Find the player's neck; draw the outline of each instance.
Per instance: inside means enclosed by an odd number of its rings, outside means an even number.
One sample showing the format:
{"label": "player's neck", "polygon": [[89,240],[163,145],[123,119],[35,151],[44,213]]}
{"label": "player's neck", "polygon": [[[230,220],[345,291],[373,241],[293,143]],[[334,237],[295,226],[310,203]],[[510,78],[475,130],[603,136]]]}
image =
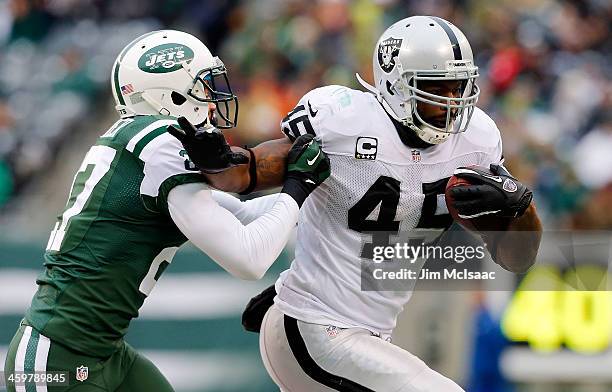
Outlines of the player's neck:
{"label": "player's neck", "polygon": [[425,149],[434,146],[434,144],[427,143],[418,137],[414,131],[407,127],[402,124],[393,118],[389,116],[403,144],[411,148]]}

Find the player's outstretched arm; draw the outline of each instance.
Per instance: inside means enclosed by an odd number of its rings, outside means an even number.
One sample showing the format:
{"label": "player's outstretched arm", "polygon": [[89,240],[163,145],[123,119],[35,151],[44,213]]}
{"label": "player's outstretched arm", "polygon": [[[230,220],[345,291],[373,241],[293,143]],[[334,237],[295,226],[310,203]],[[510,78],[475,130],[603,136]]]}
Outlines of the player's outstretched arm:
{"label": "player's outstretched arm", "polygon": [[269,194],[244,201],[229,193],[213,190],[212,195],[213,198],[220,206],[229,211],[244,224],[248,224],[265,213],[271,210],[278,196],[278,193]]}
{"label": "player's outstretched arm", "polygon": [[202,183],[179,185],[171,190],[168,196],[168,208],[171,218],[184,235],[197,247],[232,275],[242,279],[253,280],[261,278],[283,249],[298,218],[299,206],[288,194],[279,194],[271,210],[247,225],[243,225],[231,212],[221,207],[212,197],[210,190]]}
{"label": "player's outstretched arm", "polygon": [[237,217],[216,202],[207,186],[201,183],[184,184],[173,188],[168,195],[168,210],[172,219],[184,235],[195,245],[233,275],[243,279],[257,279],[261,278],[283,249],[293,228],[297,222],[299,208],[311,192],[315,190],[330,174],[330,164],[329,159],[309,134],[297,139],[287,154],[287,174],[282,190],[276,197],[271,209],[248,224],[244,226]]}
{"label": "player's outstretched arm", "polygon": [[211,185],[216,188],[227,192],[244,193],[281,186],[285,177],[286,157],[292,145],[291,141],[285,138],[264,142],[249,150],[228,145],[222,132],[212,127],[201,128],[193,125],[185,117],[180,117],[178,121],[179,127],[171,125],[167,128],[168,132],[179,140],[193,163],[204,174]]}
{"label": "player's outstretched arm", "polygon": [[291,141],[286,138],[281,138],[264,142],[249,150],[250,151],[237,147],[232,146],[231,149],[235,152],[244,154],[248,157],[248,164],[235,166],[221,173],[213,174],[205,174],[210,184],[217,189],[228,192],[241,193],[247,194],[253,191],[268,189],[281,186],[286,173],[285,169],[286,167],[287,155],[292,145]]}

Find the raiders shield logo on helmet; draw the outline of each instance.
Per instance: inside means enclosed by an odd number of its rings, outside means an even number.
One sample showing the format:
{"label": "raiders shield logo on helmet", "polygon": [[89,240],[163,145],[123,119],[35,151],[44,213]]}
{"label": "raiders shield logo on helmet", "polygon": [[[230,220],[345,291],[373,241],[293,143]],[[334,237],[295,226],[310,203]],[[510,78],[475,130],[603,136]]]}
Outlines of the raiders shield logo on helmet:
{"label": "raiders shield logo on helmet", "polygon": [[394,68],[395,64],[395,59],[399,53],[399,49],[402,43],[402,39],[398,39],[390,37],[380,43],[378,49],[378,61],[380,66],[384,71],[388,73]]}

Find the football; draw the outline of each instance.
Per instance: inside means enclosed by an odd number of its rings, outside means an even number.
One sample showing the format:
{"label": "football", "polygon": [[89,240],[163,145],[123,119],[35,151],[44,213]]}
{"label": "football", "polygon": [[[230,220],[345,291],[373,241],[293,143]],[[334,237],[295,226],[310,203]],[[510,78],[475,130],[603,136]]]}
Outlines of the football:
{"label": "football", "polygon": [[[454,221],[460,224],[465,228],[471,231],[476,231],[480,232],[485,231],[505,231],[511,219],[495,216],[490,216],[484,215],[476,218],[466,219],[459,217],[457,210],[455,209],[450,189],[456,186],[465,186],[474,185],[467,180],[452,175],[446,185],[445,195],[445,199],[448,210]],[[488,168],[477,166],[469,166],[492,174]]]}

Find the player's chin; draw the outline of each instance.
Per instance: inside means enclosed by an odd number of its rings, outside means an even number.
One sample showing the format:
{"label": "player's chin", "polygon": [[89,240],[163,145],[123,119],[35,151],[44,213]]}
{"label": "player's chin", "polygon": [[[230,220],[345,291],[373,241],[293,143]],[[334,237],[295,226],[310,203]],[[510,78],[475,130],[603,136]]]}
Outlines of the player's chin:
{"label": "player's chin", "polygon": [[216,113],[214,112],[212,112],[209,116],[209,121],[212,126],[217,127],[218,125],[218,117]]}
{"label": "player's chin", "polygon": [[[443,118],[436,118],[429,122],[430,125],[440,130],[446,130],[447,128],[447,118],[445,117]],[[452,118],[450,123],[452,124],[453,119]]]}

